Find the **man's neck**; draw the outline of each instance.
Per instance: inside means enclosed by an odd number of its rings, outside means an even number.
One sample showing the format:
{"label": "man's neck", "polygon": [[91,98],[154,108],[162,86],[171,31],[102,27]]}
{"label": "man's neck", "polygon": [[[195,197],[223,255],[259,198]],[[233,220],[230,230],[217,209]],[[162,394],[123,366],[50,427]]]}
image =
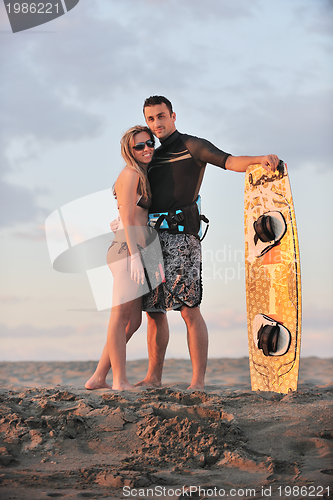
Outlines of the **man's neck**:
{"label": "man's neck", "polygon": [[170,133],[172,134],[170,134],[166,137],[162,139],[159,139],[161,143],[162,144],[169,140],[177,131],[177,129],[175,129],[175,130]]}

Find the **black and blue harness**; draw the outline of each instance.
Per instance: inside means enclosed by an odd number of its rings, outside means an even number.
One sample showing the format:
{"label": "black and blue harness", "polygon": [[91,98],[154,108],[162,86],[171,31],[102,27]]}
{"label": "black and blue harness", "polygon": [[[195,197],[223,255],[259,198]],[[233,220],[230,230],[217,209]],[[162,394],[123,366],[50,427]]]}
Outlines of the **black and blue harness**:
{"label": "black and blue harness", "polygon": [[[205,215],[201,214],[201,198],[198,194],[197,200],[188,205],[175,210],[164,212],[153,213],[149,214],[148,226],[155,228],[157,230],[166,230],[173,234],[178,234],[182,233],[187,234],[192,234],[201,241],[203,240],[207,233],[209,225],[209,221]],[[202,220],[206,225],[206,226],[203,236],[201,225]]]}

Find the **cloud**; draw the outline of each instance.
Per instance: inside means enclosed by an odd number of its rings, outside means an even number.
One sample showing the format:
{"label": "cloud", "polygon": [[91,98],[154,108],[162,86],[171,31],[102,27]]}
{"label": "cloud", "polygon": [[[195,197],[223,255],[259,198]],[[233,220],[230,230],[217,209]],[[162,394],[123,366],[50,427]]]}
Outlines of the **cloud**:
{"label": "cloud", "polygon": [[[211,330],[226,329],[230,330],[242,328],[247,329],[247,321],[246,312],[230,308],[228,309],[219,309],[215,311],[208,310],[204,313],[204,317],[210,331]],[[306,331],[313,330],[324,332],[331,331],[333,323],[333,310],[328,308],[323,309],[313,308],[305,308],[302,317],[302,326]]]}
{"label": "cloud", "polygon": [[[41,36],[29,37],[19,34],[8,39],[8,44],[2,44],[0,51],[2,74],[0,85],[1,104],[0,127],[0,170],[2,207],[0,223],[2,227],[36,220],[46,212],[38,205],[35,191],[25,186],[16,185],[8,179],[8,173],[17,173],[18,169],[32,154],[37,157],[46,149],[60,144],[92,139],[102,135],[107,123],[103,110],[105,103],[130,93],[146,83],[155,66],[153,55],[147,56],[151,53],[149,40],[143,40],[141,31],[125,28],[118,19],[102,19],[92,16],[89,9],[77,9],[74,16],[68,15],[58,19],[61,35],[61,44],[56,34],[49,33]],[[170,52],[166,57],[165,64],[158,73],[157,81],[164,82],[168,79],[168,70],[171,65],[177,66]],[[11,150],[15,151],[20,144],[20,154],[10,155]],[[184,74],[190,69],[185,65],[179,65]],[[124,108],[128,104],[124,98]]]}
{"label": "cloud", "polygon": [[303,326],[308,329],[325,330],[329,329],[332,330],[333,320],[333,309],[305,308],[303,314]]}
{"label": "cloud", "polygon": [[[93,138],[102,133],[105,122],[103,117],[96,112],[92,112],[82,106],[66,101],[66,96],[57,91],[56,74],[53,75],[55,82],[44,77],[43,72],[38,62],[38,56],[35,52],[37,47],[46,49],[45,38],[28,39],[22,47],[22,37],[2,45],[0,49],[0,55],[2,70],[2,77],[0,83],[1,106],[0,123],[0,143],[1,147],[0,160],[0,188],[1,206],[0,226],[13,226],[14,224],[28,222],[47,215],[47,211],[38,206],[36,199],[37,191],[26,187],[17,185],[7,179],[7,174],[11,172],[17,172],[18,166],[32,155],[37,157],[43,148],[61,142],[67,142]],[[16,151],[19,143],[20,150],[13,159],[10,155],[10,149]]]}
{"label": "cloud", "polygon": [[16,223],[21,224],[36,219],[41,216],[45,217],[48,214],[46,210],[36,204],[33,190],[30,190],[20,186],[16,186],[0,179],[0,197],[1,201],[0,208],[0,227],[11,227]]}
{"label": "cloud", "polygon": [[[11,234],[15,237],[28,241],[40,242],[39,241],[45,242],[45,226],[39,225],[41,226],[33,226],[35,227],[28,229],[30,230],[13,230]],[[43,214],[45,214],[45,210],[42,210]]]}
{"label": "cloud", "polygon": [[[163,86],[168,79],[168,86],[177,89],[189,82],[197,71],[191,60],[186,61],[191,42],[181,39],[182,51],[174,51],[177,42],[171,42],[184,30],[190,34],[192,30],[191,24],[184,27],[183,22],[188,16],[202,24],[202,16],[232,19],[249,15],[254,10],[246,0],[231,3],[227,0],[219,2],[212,1],[208,7],[199,1],[187,0],[180,5],[176,0],[171,0],[157,5],[148,1],[141,3],[138,11],[138,3],[128,0],[118,5],[109,4],[109,15],[99,16],[94,14],[94,7],[98,13],[98,2],[87,7],[80,5],[73,14],[58,19],[53,26],[61,30],[61,41],[50,33],[42,37],[24,38],[24,50],[19,36],[0,51],[4,77],[1,81],[2,95],[8,96],[2,109],[5,137],[30,134],[35,137],[38,142],[76,140],[102,133],[104,124],[103,116],[89,109],[89,105],[103,103],[147,85],[152,78],[156,87]],[[150,27],[162,17],[167,10],[172,15],[173,29],[164,24],[157,29],[164,46],[163,56],[154,55],[153,46],[159,44],[151,38]],[[149,16],[149,23],[138,22],[138,14],[142,20]],[[170,69],[177,79],[170,78]]]}
{"label": "cloud", "polygon": [[[213,19],[226,20],[234,20],[241,19],[245,17],[252,17],[254,13],[260,6],[260,2],[256,0],[249,2],[246,0],[235,0],[231,2],[228,0],[218,0],[220,1],[210,0],[203,2],[200,0],[183,0],[180,2],[177,0],[172,0],[159,4],[158,9],[156,3],[152,0],[147,0],[146,3],[150,10],[150,14],[155,14],[154,9],[162,18],[161,13],[165,16],[167,12],[168,18],[172,19],[179,17],[183,19],[198,20],[206,22]],[[134,4],[136,0],[132,0],[128,3]]]}
{"label": "cloud", "polygon": [[[0,303],[5,304],[15,304],[27,301],[28,300],[30,300],[30,298],[26,297],[22,297],[10,295],[4,295],[0,296]],[[0,327],[1,329],[1,325],[0,323]]]}
{"label": "cloud", "polygon": [[[182,0],[181,4],[176,0],[159,3],[147,0],[139,5],[132,0],[125,0],[120,4],[112,3],[101,13],[95,1],[88,7],[82,4],[70,15],[59,18],[54,26],[61,30],[61,44],[58,36],[51,35],[25,40],[24,50],[18,41],[10,43],[9,48],[3,48],[4,72],[5,76],[2,80],[3,94],[10,97],[3,111],[6,133],[20,135],[32,134],[40,142],[47,140],[57,142],[76,140],[101,134],[105,126],[101,104],[118,98],[123,100],[126,108],[126,94],[153,86],[158,88],[167,86],[170,92],[174,89],[181,96],[194,86],[203,93],[219,87],[220,92],[227,91],[228,80],[232,94],[243,95],[245,84],[238,89],[226,76],[235,73],[235,68],[243,66],[240,82],[247,81],[247,96],[254,87],[266,94],[283,83],[279,81],[273,85],[269,67],[275,64],[265,59],[265,65],[253,67],[246,75],[249,46],[245,51],[243,44],[228,47],[223,44],[233,28],[222,25],[226,30],[218,30],[216,39],[213,34],[224,20],[239,19],[260,13],[264,5],[260,2],[214,0],[204,3],[197,0]],[[200,48],[196,34],[197,30],[202,32],[203,38],[199,67],[195,51]],[[172,24],[160,23],[167,13],[172,14]],[[226,72],[218,67],[226,60],[231,69]],[[264,44],[253,37],[254,47]],[[205,16],[210,16],[210,24],[205,24]],[[93,111],[94,104],[101,112]],[[149,23],[142,21],[149,16]],[[190,17],[191,22],[183,24]]]}
{"label": "cloud", "polygon": [[299,167],[305,164],[310,164],[331,169],[330,155],[331,143],[330,136],[333,125],[332,114],[333,92],[328,91],[317,94],[300,95],[294,94],[285,95],[267,94],[253,100],[249,105],[239,109],[237,113],[229,113],[226,117],[223,134],[238,150],[233,154],[266,154],[274,152],[286,161],[292,163],[294,167]]}
{"label": "cloud", "polygon": [[[321,73],[312,72],[305,60],[294,69],[294,60],[298,53],[293,47],[293,60],[288,62],[279,44],[285,36],[278,32],[274,38],[274,57],[267,59],[265,49],[273,39],[263,43],[266,31],[262,30],[259,36],[252,36],[252,25],[270,10],[265,2],[244,0],[230,1],[169,0],[165,2],[124,0],[120,2],[80,2],[76,9],[54,21],[51,26],[55,31],[28,37],[22,33],[13,35],[0,48],[2,76],[0,83],[1,106],[0,127],[0,175],[2,179],[1,192],[7,202],[0,222],[1,226],[37,220],[45,212],[38,206],[36,192],[28,187],[14,185],[6,174],[13,172],[33,154],[37,157],[46,149],[60,144],[77,142],[102,136],[108,126],[115,127],[122,109],[125,114],[136,98],[140,112],[142,99],[152,93],[164,93],[180,104],[181,112],[191,117],[195,112],[211,140],[225,138],[229,146],[225,148],[237,154],[259,154],[269,149],[298,165],[305,161],[313,161],[328,166],[328,131],[331,126],[329,106],[332,98],[330,91],[298,93],[305,80],[312,86]],[[325,22],[325,12],[331,12],[330,3],[323,0],[302,10],[300,2],[292,9],[283,2],[281,16],[292,10],[300,26],[302,38],[311,20],[315,28]],[[293,91],[278,92],[286,86],[281,71],[285,62],[287,67],[286,74],[294,78]],[[12,157],[9,153],[18,143],[22,145],[20,155]],[[259,61],[251,65],[252,58]]]}
{"label": "cloud", "polygon": [[224,330],[226,329],[231,330],[243,328],[245,332],[247,328],[246,323],[246,313],[238,310],[229,308],[215,311],[209,311],[204,314],[204,318],[207,324],[209,330]]}
{"label": "cloud", "polygon": [[318,328],[313,329],[304,329],[302,336],[301,343],[301,357],[311,356],[315,356],[323,358],[332,358],[333,354],[333,350],[332,333],[330,332],[318,330]]}
{"label": "cloud", "polygon": [[332,0],[312,0],[311,2],[303,3],[300,5],[293,5],[294,17],[294,22],[302,22],[308,31],[313,33],[317,33],[322,36],[328,36],[331,38],[333,35],[332,25],[333,17],[333,5]]}
{"label": "cloud", "polygon": [[181,52],[176,55],[169,43],[173,32],[168,30],[164,24],[160,27],[158,36],[165,39],[162,60],[154,53],[154,47],[149,28],[159,17],[163,11],[163,4],[157,9],[150,10],[148,5],[134,3],[126,1],[115,7],[111,3],[109,15],[94,16],[91,8],[82,9],[73,24],[64,19],[61,28],[61,45],[58,37],[48,37],[47,46],[35,40],[29,52],[29,68],[42,81],[52,89],[54,99],[82,106],[86,109],[91,105],[99,105],[118,98],[123,100],[124,108],[127,104],[126,95],[146,87],[153,80],[155,86],[165,85],[166,80],[172,86],[173,79],[170,80],[170,68],[177,74],[178,82],[174,84],[176,89],[194,70]]}
{"label": "cloud", "polygon": [[[84,338],[89,338],[99,332],[101,326],[91,325],[80,325],[76,327],[68,326],[60,326],[44,328],[39,327],[29,324],[24,324],[14,327],[10,327],[2,323],[0,326],[0,338],[7,339],[5,338],[14,339],[30,339],[32,340],[42,338],[50,339],[55,338],[59,338],[63,339],[70,338],[74,338],[77,336]],[[15,298],[7,296],[9,300],[11,299],[12,303]]]}

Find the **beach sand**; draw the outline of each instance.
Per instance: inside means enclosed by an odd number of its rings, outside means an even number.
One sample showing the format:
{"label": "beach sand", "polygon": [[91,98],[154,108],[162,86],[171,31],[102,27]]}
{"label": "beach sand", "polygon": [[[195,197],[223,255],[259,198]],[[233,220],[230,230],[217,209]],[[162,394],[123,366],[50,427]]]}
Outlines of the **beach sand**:
{"label": "beach sand", "polygon": [[[287,395],[268,392],[251,392],[248,359],[209,359],[205,390],[196,392],[186,391],[191,377],[190,360],[166,360],[162,387],[157,389],[138,388],[122,392],[108,390],[86,391],[83,385],[95,369],[96,362],[36,362],[0,363],[0,440],[0,500],[78,499],[159,498],[265,498],[278,499],[333,498],[333,462],[332,458],[333,428],[332,418],[333,388],[332,377],[333,359],[301,358],[298,391]],[[147,360],[128,362],[129,381],[135,383],[146,374]]]}

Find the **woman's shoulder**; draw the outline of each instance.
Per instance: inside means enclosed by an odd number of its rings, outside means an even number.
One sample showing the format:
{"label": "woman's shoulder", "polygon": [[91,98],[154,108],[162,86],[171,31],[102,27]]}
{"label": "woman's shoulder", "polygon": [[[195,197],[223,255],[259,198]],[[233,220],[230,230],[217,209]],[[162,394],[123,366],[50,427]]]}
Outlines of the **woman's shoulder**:
{"label": "woman's shoulder", "polygon": [[126,165],[120,173],[116,181],[116,183],[119,181],[123,182],[124,181],[133,181],[133,182],[139,179],[139,175],[134,169],[127,165]]}
{"label": "woman's shoulder", "polygon": [[139,176],[137,172],[130,167],[126,165],[120,173],[114,185],[115,191],[116,192],[120,190],[122,186],[126,185],[127,188],[134,187],[132,188],[136,191],[139,179]]}

